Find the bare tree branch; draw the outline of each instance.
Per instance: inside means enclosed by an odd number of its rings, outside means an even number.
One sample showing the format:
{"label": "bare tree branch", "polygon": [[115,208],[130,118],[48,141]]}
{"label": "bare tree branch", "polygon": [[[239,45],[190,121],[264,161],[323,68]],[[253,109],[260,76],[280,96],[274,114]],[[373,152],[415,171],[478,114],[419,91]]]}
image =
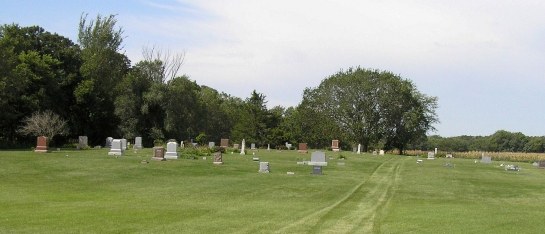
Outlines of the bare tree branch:
{"label": "bare tree branch", "polygon": [[184,62],[185,58],[185,51],[181,53],[172,53],[171,50],[165,50],[159,49],[154,46],[150,47],[146,46],[142,50],[142,54],[145,61],[149,61],[152,62],[158,60],[162,62],[163,68],[162,70],[163,82],[169,81],[177,76],[180,69]]}
{"label": "bare tree branch", "polygon": [[29,117],[23,119],[23,125],[19,128],[18,132],[24,135],[45,136],[50,139],[57,135],[64,135],[68,133],[67,125],[67,121],[61,118],[61,117],[50,110],[47,110],[43,112],[35,112]]}

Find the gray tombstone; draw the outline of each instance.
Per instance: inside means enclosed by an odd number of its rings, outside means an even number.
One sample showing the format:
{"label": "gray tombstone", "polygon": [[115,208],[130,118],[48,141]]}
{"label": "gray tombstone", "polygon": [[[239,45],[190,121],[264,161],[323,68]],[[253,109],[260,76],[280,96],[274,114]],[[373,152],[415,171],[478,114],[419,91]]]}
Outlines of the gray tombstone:
{"label": "gray tombstone", "polygon": [[79,136],[78,140],[78,144],[77,148],[80,149],[87,148],[88,146],[88,137],[86,136]]}
{"label": "gray tombstone", "polygon": [[214,158],[213,164],[218,165],[223,164],[222,154],[221,152],[217,152],[213,154]]}
{"label": "gray tombstone", "polygon": [[269,162],[260,162],[259,171],[259,173],[269,173],[270,171],[270,169]]}
{"label": "gray tombstone", "polygon": [[112,141],[115,140],[111,137],[107,137],[106,139],[105,148],[110,148],[112,145]]}
{"label": "gray tombstone", "polygon": [[251,143],[251,150],[255,150],[256,149],[255,144],[256,143]]}
{"label": "gray tombstone", "polygon": [[178,148],[177,142],[168,142],[167,145],[167,149],[165,154],[165,158],[168,159],[178,159],[177,146]]}
{"label": "gray tombstone", "polygon": [[209,148],[211,149],[215,147],[215,142],[209,142]]}
{"label": "gray tombstone", "polygon": [[435,159],[435,153],[430,151],[431,152],[428,152],[427,160],[428,158],[428,160],[432,160]]}
{"label": "gray tombstone", "polygon": [[375,149],[372,153],[372,155],[377,155],[377,151]]}
{"label": "gray tombstone", "polygon": [[327,166],[327,163],[325,153],[321,151],[316,151],[311,154],[311,161],[306,164],[309,165],[313,166],[312,174],[317,175],[321,175],[322,173],[322,166]]}
{"label": "gray tombstone", "polygon": [[142,142],[142,137],[136,137],[135,139],[135,143],[133,147],[135,149],[143,149]]}
{"label": "gray tombstone", "polygon": [[127,149],[127,140],[123,138],[124,139],[120,139],[121,141],[121,147],[122,151],[128,150]]}
{"label": "gray tombstone", "polygon": [[545,161],[539,161],[538,163],[538,167],[541,168],[545,168]]}
{"label": "gray tombstone", "polygon": [[119,139],[113,139],[111,143],[111,148],[109,152],[108,151],[108,155],[113,156],[121,156],[123,153],[121,140]]}
{"label": "gray tombstone", "polygon": [[491,156],[486,156],[483,154],[481,158],[481,163],[490,164],[492,161]]}

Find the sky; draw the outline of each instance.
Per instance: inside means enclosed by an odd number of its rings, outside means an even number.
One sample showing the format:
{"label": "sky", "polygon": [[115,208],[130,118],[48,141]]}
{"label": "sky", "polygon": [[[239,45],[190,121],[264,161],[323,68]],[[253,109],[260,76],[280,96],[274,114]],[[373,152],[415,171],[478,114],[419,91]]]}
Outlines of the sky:
{"label": "sky", "polygon": [[299,0],[266,0],[205,0],[197,1],[175,0],[127,0],[123,1],[89,0],[0,0],[0,24],[16,23],[22,26],[38,25],[49,31],[69,38],[77,43],[78,24],[82,13],[88,14],[88,19],[114,14],[125,35],[123,51],[134,64],[142,59],[142,47],[154,47],[174,53],[185,53],[185,60],[180,72],[200,84],[245,99],[255,90],[265,95],[269,106],[296,106],[301,102],[304,89],[317,87],[321,81],[343,69],[359,66],[364,68],[390,71],[414,82],[418,90],[426,95],[438,97],[437,113],[440,123],[434,125],[437,131],[428,133],[446,137],[463,135],[486,136],[500,130],[523,133],[529,136],[545,136],[545,13],[545,1],[537,0],[508,1],[504,0],[433,0],[382,1],[372,0]]}

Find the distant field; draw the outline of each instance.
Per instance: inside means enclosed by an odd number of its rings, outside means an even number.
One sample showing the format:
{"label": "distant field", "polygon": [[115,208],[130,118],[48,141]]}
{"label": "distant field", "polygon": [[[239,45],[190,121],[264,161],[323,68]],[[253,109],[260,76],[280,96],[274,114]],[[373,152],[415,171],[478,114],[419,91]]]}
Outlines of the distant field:
{"label": "distant field", "polygon": [[[338,160],[339,153],[326,152],[327,157],[332,157],[322,176],[311,175],[311,166],[295,164],[300,160],[310,160],[310,154],[299,154],[293,151],[260,151],[255,153],[261,160],[270,162],[271,174],[258,174],[259,163],[252,161],[252,155],[224,154],[224,165],[212,165],[212,157],[197,160],[183,159],[160,162],[151,160],[151,149],[136,152],[129,150],[126,155],[118,158],[107,156],[107,149],[80,151],[56,151],[45,154],[22,151],[0,151],[0,233],[166,233],[450,233],[539,233],[544,231],[543,222],[545,215],[545,170],[538,169],[528,163],[518,163],[522,168],[520,172],[505,171],[496,160],[491,164],[481,164],[469,159],[448,159],[425,160],[419,165],[416,157],[387,155],[383,156],[361,155],[342,153],[348,159]],[[289,170],[296,175],[286,175]]]}

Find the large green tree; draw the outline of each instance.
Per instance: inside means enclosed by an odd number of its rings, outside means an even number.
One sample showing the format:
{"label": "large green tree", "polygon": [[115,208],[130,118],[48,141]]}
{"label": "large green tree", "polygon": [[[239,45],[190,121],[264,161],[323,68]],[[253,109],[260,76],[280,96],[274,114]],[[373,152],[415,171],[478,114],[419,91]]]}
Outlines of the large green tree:
{"label": "large green tree", "polygon": [[106,136],[120,136],[117,126],[119,122],[115,114],[114,101],[117,95],[115,91],[117,86],[129,69],[130,62],[126,56],[121,53],[123,38],[123,30],[116,26],[117,21],[114,15],[110,15],[105,17],[98,15],[95,20],[87,20],[87,15],[81,15],[79,26],[78,40],[82,49],[82,63],[80,70],[83,80],[79,83],[74,92],[78,103],[81,108],[78,111],[81,118],[84,122],[84,129],[80,129],[81,134],[88,135],[92,143],[99,143],[103,141]]}
{"label": "large green tree", "polygon": [[304,115],[307,122],[315,122],[307,131],[316,134],[320,132],[331,139],[336,138],[354,144],[361,143],[365,152],[370,146],[379,144],[385,147],[396,147],[402,151],[406,145],[412,141],[423,138],[426,132],[434,128],[432,124],[438,121],[435,113],[436,103],[436,98],[428,97],[418,92],[412,83],[388,72],[384,72],[376,70],[369,70],[358,67],[339,72],[323,80],[318,87],[311,89],[306,89],[303,96],[303,100],[299,108],[309,114]]}
{"label": "large green tree", "polygon": [[0,114],[0,141],[13,142],[17,137],[16,128],[24,117],[30,116],[33,112],[47,109],[52,110],[63,118],[69,120],[75,126],[79,123],[77,114],[73,112],[76,104],[72,91],[80,80],[79,69],[81,63],[79,47],[67,38],[46,31],[39,26],[21,27],[15,24],[0,26],[0,75],[0,109],[4,110]]}

